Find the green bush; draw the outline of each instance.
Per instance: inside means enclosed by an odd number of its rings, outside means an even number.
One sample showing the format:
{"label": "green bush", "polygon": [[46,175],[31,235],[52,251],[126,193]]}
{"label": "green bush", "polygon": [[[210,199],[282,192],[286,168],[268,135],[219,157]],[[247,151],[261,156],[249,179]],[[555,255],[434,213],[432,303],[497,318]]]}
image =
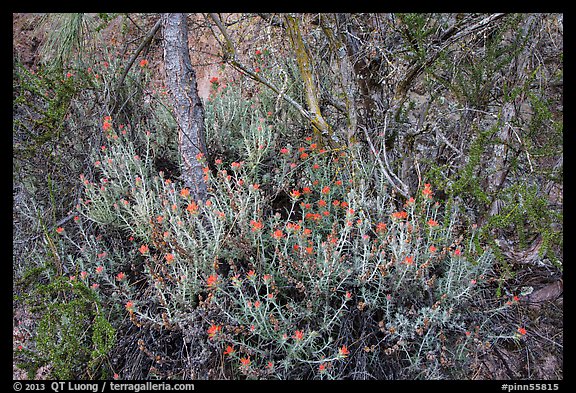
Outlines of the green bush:
{"label": "green bush", "polygon": [[26,352],[27,359],[24,364],[33,379],[36,368],[48,364],[51,368],[51,375],[58,379],[74,379],[78,377],[105,378],[110,376],[105,364],[106,356],[115,344],[115,331],[103,311],[103,304],[94,291],[86,285],[85,273],[79,276],[57,277],[46,284],[38,284],[28,293],[22,297],[33,313],[41,315],[33,347]]}
{"label": "green bush", "polygon": [[[189,192],[155,169],[148,150],[136,156],[132,141],[111,127],[94,169],[96,179],[83,178],[85,191],[79,211],[87,219],[132,237],[130,272],[105,265],[101,289],[114,292],[116,300],[136,325],[186,331],[193,310],[202,310],[205,328],[185,341],[204,339],[215,359],[222,359],[229,377],[294,379],[305,378],[349,378],[358,373],[377,378],[458,378],[470,358],[464,355],[477,345],[468,336],[475,326],[490,327],[471,311],[479,301],[494,260],[491,250],[481,248],[471,228],[464,241],[456,239],[454,228],[456,215],[435,201],[430,183],[398,209],[385,188],[370,187],[369,170],[348,156],[366,154],[361,151],[325,150],[306,138],[305,144],[273,144],[273,119],[255,118],[247,110],[233,131],[241,133],[244,149],[236,152],[240,160],[226,163],[217,157],[211,170],[205,158],[205,176],[211,195],[205,202],[192,200]],[[282,193],[286,196],[281,204],[274,206],[275,197]],[[475,334],[480,337],[489,333],[478,328]],[[98,266],[83,266],[90,272]],[[259,170],[266,160],[267,171]]]}

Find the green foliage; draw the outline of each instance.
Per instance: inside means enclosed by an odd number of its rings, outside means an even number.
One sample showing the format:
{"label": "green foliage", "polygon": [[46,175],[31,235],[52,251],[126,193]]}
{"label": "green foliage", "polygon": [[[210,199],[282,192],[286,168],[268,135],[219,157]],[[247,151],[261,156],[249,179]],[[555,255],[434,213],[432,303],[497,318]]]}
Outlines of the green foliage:
{"label": "green foliage", "polygon": [[84,377],[106,377],[105,371],[101,368],[108,353],[115,344],[115,331],[102,312],[102,305],[95,292],[89,288],[80,278],[57,277],[46,284],[37,284],[31,287],[31,291],[22,297],[34,313],[42,315],[38,325],[38,332],[35,338],[35,350],[28,355],[32,358],[31,362],[36,367],[49,364],[52,368],[52,376],[58,379],[72,379]]}
{"label": "green foliage", "polygon": [[[89,220],[134,236],[132,247],[133,262],[128,278],[109,278],[106,290],[128,313],[132,322],[139,327],[149,324],[158,328],[186,330],[191,311],[203,310],[205,327],[187,340],[205,339],[216,359],[225,351],[224,364],[234,378],[341,378],[356,371],[385,378],[455,378],[448,365],[465,361],[449,354],[475,350],[459,339],[441,345],[440,337],[448,334],[462,337],[475,318],[467,309],[476,303],[479,289],[492,268],[492,252],[478,248],[472,235],[467,243],[452,249],[454,217],[449,210],[445,220],[428,183],[420,196],[406,202],[402,211],[396,212],[385,188],[369,189],[371,166],[353,165],[352,152],[321,149],[309,138],[275,147],[269,130],[274,129],[274,120],[247,115],[251,112],[247,109],[225,125],[236,131],[244,145],[235,152],[238,161],[226,163],[216,158],[213,173],[206,164],[205,178],[209,185],[210,198],[205,202],[190,200],[190,195],[175,182],[154,171],[149,148],[135,159],[132,141],[112,128],[107,131],[108,142],[95,163],[98,179],[84,179],[85,195],[79,211]],[[222,107],[238,98],[224,89],[220,98],[211,102]],[[81,267],[92,272],[100,261],[87,259]],[[288,196],[279,209],[272,204],[279,192]],[[146,283],[153,296],[145,296],[135,283]],[[257,170],[263,159],[273,159],[267,171]],[[381,356],[391,357],[385,366],[378,361]],[[376,205],[372,200],[387,201]],[[359,150],[354,155],[366,154]]]}

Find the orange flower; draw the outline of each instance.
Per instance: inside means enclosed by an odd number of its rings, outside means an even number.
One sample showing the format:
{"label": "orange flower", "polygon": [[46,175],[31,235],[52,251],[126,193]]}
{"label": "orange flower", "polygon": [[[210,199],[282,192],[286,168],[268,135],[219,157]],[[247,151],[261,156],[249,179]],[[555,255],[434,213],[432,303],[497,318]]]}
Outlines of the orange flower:
{"label": "orange flower", "polygon": [[527,331],[525,328],[521,327],[518,328],[518,333],[520,333],[522,335],[526,335]]}
{"label": "orange flower", "polygon": [[186,210],[192,214],[194,214],[198,212],[198,206],[195,201],[191,201],[191,203],[187,206]]}
{"label": "orange flower", "polygon": [[244,357],[240,359],[241,365],[242,367],[246,367],[246,368],[250,366],[251,360],[250,362],[250,357]]}
{"label": "orange flower", "polygon": [[407,265],[412,265],[414,264],[414,260],[413,257],[409,256],[407,256],[404,261]]}
{"label": "orange flower", "polygon": [[318,201],[318,205],[321,207],[323,207],[327,205],[326,201],[325,201],[321,199]]}
{"label": "orange flower", "polygon": [[342,357],[347,357],[349,354],[349,350],[348,350],[346,345],[343,345],[339,350],[339,355]]}
{"label": "orange flower", "polygon": [[295,198],[295,199],[300,197],[301,195],[300,191],[298,190],[291,190],[293,191],[289,194],[294,198]]}
{"label": "orange flower", "polygon": [[432,219],[429,219],[427,222],[430,227],[438,226],[438,222]]}
{"label": "orange flower", "polygon": [[190,190],[187,188],[185,188],[181,190],[180,195],[184,197],[186,197],[190,195]]}
{"label": "orange flower", "polygon": [[396,212],[392,214],[392,217],[395,218],[399,219],[403,219],[407,218],[407,212],[403,211],[399,211],[401,212]]}
{"label": "orange flower", "polygon": [[214,287],[217,282],[218,278],[219,277],[215,274],[211,275],[207,278],[207,284],[208,288]]}
{"label": "orange flower", "polygon": [[219,325],[211,325],[207,332],[208,334],[209,339],[212,340],[221,330],[221,326]]}
{"label": "orange flower", "polygon": [[275,230],[272,236],[277,240],[281,239],[284,235],[282,231],[280,229],[276,229],[278,230]]}
{"label": "orange flower", "polygon": [[226,347],[226,349],[223,354],[226,355],[230,355],[235,352],[235,351],[232,346],[231,347],[230,345]]}
{"label": "orange flower", "polygon": [[142,67],[144,67],[148,65],[148,60],[144,59],[143,59],[139,62],[139,66]]}
{"label": "orange flower", "polygon": [[171,253],[167,253],[165,256],[165,258],[167,262],[167,263],[171,263],[174,259],[174,255]]}
{"label": "orange flower", "polygon": [[326,186],[324,186],[321,191],[322,194],[329,194],[330,192],[330,187]]}
{"label": "orange flower", "polygon": [[422,193],[426,198],[431,199],[433,194],[433,192],[430,187],[431,187],[430,183],[426,183],[425,186],[425,187],[422,192]]}
{"label": "orange flower", "polygon": [[298,330],[296,330],[294,334],[294,338],[299,341],[302,340],[304,335],[302,331]]}
{"label": "orange flower", "polygon": [[262,229],[263,228],[263,224],[262,221],[259,221],[251,220],[250,223],[252,227],[252,232],[256,232]]}
{"label": "orange flower", "polygon": [[376,226],[376,231],[377,233],[381,233],[386,231],[386,227],[387,227],[385,223],[379,222]]}
{"label": "orange flower", "polygon": [[143,245],[139,248],[139,252],[140,251],[142,255],[144,255],[149,252],[149,247],[147,245]]}
{"label": "orange flower", "polygon": [[58,227],[56,230],[57,233],[60,234],[64,232],[64,228],[62,227]]}
{"label": "orange flower", "polygon": [[129,312],[133,312],[134,310],[134,305],[132,301],[128,301],[125,305],[125,307]]}
{"label": "orange flower", "polygon": [[431,245],[429,248],[430,253],[434,253],[437,249],[434,245]]}
{"label": "orange flower", "polygon": [[251,270],[247,272],[247,278],[250,279],[254,279],[255,277],[255,271],[253,270]]}

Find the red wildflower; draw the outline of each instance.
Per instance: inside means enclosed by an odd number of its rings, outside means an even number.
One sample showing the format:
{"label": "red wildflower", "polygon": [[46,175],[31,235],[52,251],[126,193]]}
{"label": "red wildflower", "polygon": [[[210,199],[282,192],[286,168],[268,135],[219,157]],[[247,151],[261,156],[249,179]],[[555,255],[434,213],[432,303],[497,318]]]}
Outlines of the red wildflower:
{"label": "red wildflower", "polygon": [[185,188],[181,190],[180,195],[184,197],[186,197],[190,195],[190,190],[187,188]]}
{"label": "red wildflower", "polygon": [[399,219],[403,219],[407,218],[407,212],[403,211],[399,211],[401,212],[396,212],[392,214],[392,217],[395,218]]}
{"label": "red wildflower", "polygon": [[263,228],[263,224],[262,221],[258,221],[252,220],[251,219],[250,224],[252,227],[252,232],[256,232],[262,229]]}
{"label": "red wildflower", "polygon": [[108,131],[112,128],[112,124],[110,122],[106,121],[104,121],[103,126],[102,125],[104,131]]}
{"label": "red wildflower", "polygon": [[425,187],[422,192],[422,193],[426,198],[431,199],[433,194],[433,192],[430,187],[431,187],[430,183],[426,183],[425,186]]}
{"label": "red wildflower", "polygon": [[214,84],[218,84],[219,83],[218,78],[219,77],[213,77],[210,79],[210,83]]}
{"label": "red wildflower", "polygon": [[226,347],[226,349],[223,354],[226,355],[230,355],[235,352],[235,351],[232,346],[231,347],[230,345]]}
{"label": "red wildflower", "polygon": [[57,233],[60,234],[64,232],[64,228],[62,227],[58,227],[56,230]]}
{"label": "red wildflower", "polygon": [[339,350],[339,355],[342,357],[347,357],[349,354],[349,350],[348,350],[346,345],[343,345]]}
{"label": "red wildflower", "polygon": [[518,328],[518,333],[520,333],[522,335],[526,335],[527,331],[525,328],[521,327]]}
{"label": "red wildflower", "polygon": [[171,253],[167,253],[165,256],[165,258],[167,262],[167,263],[171,263],[174,259],[174,255]]}
{"label": "red wildflower", "polygon": [[284,235],[282,231],[280,229],[276,229],[278,230],[275,230],[272,236],[277,240],[281,239]]}
{"label": "red wildflower", "polygon": [[302,340],[304,335],[302,331],[298,330],[296,330],[294,334],[294,338],[299,341]]}
{"label": "red wildflower", "polygon": [[289,194],[294,198],[299,198],[301,195],[300,191],[295,189],[296,190],[291,190],[293,191]]}
{"label": "red wildflower", "polygon": [[387,227],[385,223],[379,222],[376,226],[376,231],[377,233],[381,233],[386,231],[386,227]]}
{"label": "red wildflower", "polygon": [[120,272],[116,275],[116,279],[119,281],[121,281],[126,277],[125,273],[121,272]]}
{"label": "red wildflower", "polygon": [[144,255],[149,252],[149,247],[146,245],[142,245],[139,249],[140,253],[143,255]]}
{"label": "red wildflower", "polygon": [[193,214],[197,213],[198,209],[198,206],[195,201],[191,201],[190,205],[189,203],[186,209],[187,211]]}
{"label": "red wildflower", "polygon": [[240,359],[241,365],[241,366],[246,368],[250,366],[251,360],[250,362],[250,357],[244,357]]}
{"label": "red wildflower", "polygon": [[429,219],[427,222],[430,227],[438,226],[438,222],[432,219]]}
{"label": "red wildflower", "polygon": [[139,62],[139,66],[143,68],[144,67],[148,65],[148,60],[144,59],[143,59]]}
{"label": "red wildflower", "polygon": [[330,187],[326,186],[322,188],[321,193],[324,194],[329,194],[330,192]]}
{"label": "red wildflower", "polygon": [[133,312],[134,310],[134,305],[132,301],[128,301],[125,305],[125,307],[129,312]]}
{"label": "red wildflower", "polygon": [[211,325],[207,332],[208,334],[209,339],[213,340],[212,339],[221,331],[221,326],[219,325]]}
{"label": "red wildflower", "polygon": [[284,155],[289,153],[289,150],[286,148],[282,148],[280,151],[281,154],[285,154]]}
{"label": "red wildflower", "polygon": [[210,275],[207,279],[207,285],[209,288],[213,287],[217,283],[218,277],[216,274],[212,274],[214,275]]}

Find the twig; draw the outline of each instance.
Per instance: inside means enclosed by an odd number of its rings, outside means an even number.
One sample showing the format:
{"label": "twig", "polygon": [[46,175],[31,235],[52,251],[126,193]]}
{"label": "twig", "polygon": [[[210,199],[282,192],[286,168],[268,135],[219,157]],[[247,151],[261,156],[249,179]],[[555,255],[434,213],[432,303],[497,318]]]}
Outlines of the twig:
{"label": "twig", "polygon": [[161,19],[160,17],[154,26],[136,50],[133,55],[120,78],[120,79],[117,85],[117,93],[122,85],[128,73],[136,59],[144,48],[152,39],[161,26]]}
{"label": "twig", "polygon": [[[373,154],[377,160],[380,165],[382,171],[389,182],[393,187],[405,197],[408,197],[407,187],[394,173],[390,172],[386,169],[387,165],[386,154],[384,151],[384,155],[386,162],[386,167],[380,157],[373,144],[365,127],[359,126],[359,128],[363,129],[365,135],[368,143]],[[390,175],[390,173],[397,179],[402,186],[402,189],[396,184]]]}

